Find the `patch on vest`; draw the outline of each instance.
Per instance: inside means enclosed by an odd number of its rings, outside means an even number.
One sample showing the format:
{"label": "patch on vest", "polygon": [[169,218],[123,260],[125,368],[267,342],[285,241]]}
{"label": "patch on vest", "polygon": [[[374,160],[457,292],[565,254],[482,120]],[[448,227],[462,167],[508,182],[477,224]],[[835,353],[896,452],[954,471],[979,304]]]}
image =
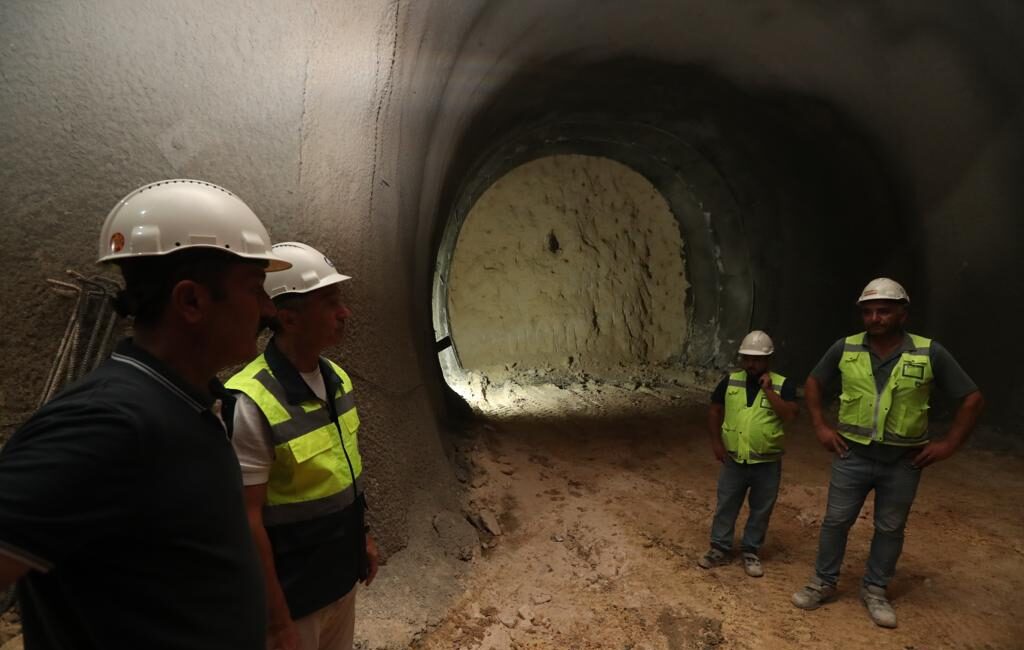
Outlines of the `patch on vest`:
{"label": "patch on vest", "polygon": [[922,363],[906,362],[903,367],[902,376],[917,379],[924,379],[925,365]]}
{"label": "patch on vest", "polygon": [[760,399],[760,407],[763,408],[770,409],[771,405],[769,401],[766,397],[762,396]]}

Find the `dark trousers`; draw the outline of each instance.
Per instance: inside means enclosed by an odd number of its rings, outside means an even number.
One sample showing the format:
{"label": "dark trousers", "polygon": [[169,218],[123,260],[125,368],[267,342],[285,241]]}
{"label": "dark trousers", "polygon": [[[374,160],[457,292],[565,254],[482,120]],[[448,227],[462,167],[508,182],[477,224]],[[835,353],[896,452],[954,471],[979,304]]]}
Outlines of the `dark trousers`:
{"label": "dark trousers", "polygon": [[728,457],[721,467],[717,490],[717,504],[711,528],[711,546],[727,552],[732,549],[736,519],[749,490],[749,514],[741,542],[741,551],[757,553],[764,541],[771,513],[777,498],[781,477],[781,461],[749,464],[736,462]]}
{"label": "dark trousers", "polygon": [[885,588],[894,575],[897,562],[903,547],[905,526],[919,483],[921,471],[910,466],[910,456],[887,464],[849,451],[844,457],[835,457],[832,466],[826,514],[821,528],[816,566],[816,576],[825,583],[835,585],[838,581],[846,547],[850,527],[854,524],[869,492],[875,490],[874,519],[874,532],[863,583]]}

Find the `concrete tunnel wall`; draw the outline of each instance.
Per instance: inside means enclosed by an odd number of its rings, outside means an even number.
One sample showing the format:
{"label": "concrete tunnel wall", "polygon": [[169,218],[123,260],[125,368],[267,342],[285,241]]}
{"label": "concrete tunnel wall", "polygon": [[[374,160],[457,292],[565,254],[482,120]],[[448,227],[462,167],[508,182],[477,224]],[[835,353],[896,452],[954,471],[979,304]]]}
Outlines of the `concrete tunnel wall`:
{"label": "concrete tunnel wall", "polygon": [[[53,0],[0,5],[2,154],[0,323],[4,326],[0,407],[7,430],[33,408],[71,306],[46,290],[45,277],[60,277],[66,267],[91,270],[99,224],[114,202],[133,187],[158,178],[191,176],[219,183],[238,193],[262,216],[276,239],[299,239],[325,249],[355,280],[347,287],[355,316],[338,357],[355,378],[365,425],[363,441],[374,505],[371,517],[389,551],[407,543],[411,513],[454,506],[454,485],[436,418],[444,406],[432,328],[431,295],[435,258],[447,222],[486,177],[508,163],[545,153],[607,153],[611,138],[624,156],[630,129],[659,128],[680,144],[657,163],[676,172],[642,171],[661,191],[704,169],[717,172],[690,181],[686,191],[703,200],[731,203],[745,246],[767,231],[785,241],[768,251],[750,245],[751,320],[779,336],[794,372],[804,372],[828,342],[858,325],[848,302],[865,279],[886,271],[908,279],[916,328],[947,343],[992,398],[991,421],[1009,424],[1022,414],[1024,384],[1002,352],[1016,336],[1023,288],[1019,250],[1024,140],[1021,6],[1003,2],[808,3],[796,0],[735,3],[630,1],[597,3],[545,0],[225,2],[126,0]],[[730,341],[744,323],[732,309],[729,329],[704,329],[705,350]],[[693,277],[693,289],[714,297],[720,285]],[[712,367],[730,353],[723,347],[701,361]],[[864,223],[893,227],[873,237]],[[697,154],[688,162],[673,164],[686,148]],[[575,134],[559,145],[559,130]],[[627,125],[610,130],[611,117]]]}

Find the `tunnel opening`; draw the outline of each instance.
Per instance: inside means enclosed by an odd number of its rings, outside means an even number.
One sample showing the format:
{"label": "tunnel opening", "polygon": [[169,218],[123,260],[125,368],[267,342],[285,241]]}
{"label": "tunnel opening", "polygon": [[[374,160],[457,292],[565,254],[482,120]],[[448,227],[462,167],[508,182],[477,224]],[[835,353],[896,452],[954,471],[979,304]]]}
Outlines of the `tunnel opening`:
{"label": "tunnel opening", "polygon": [[470,384],[535,383],[542,379],[580,382],[591,376],[598,382],[633,381],[647,369],[671,369],[684,353],[688,330],[686,307],[688,294],[681,229],[666,198],[642,175],[611,158],[574,154],[558,154],[534,158],[507,171],[480,195],[463,219],[446,274],[448,323],[462,372],[446,368],[448,383],[471,399]]}
{"label": "tunnel opening", "polygon": [[[517,76],[467,127],[445,182],[431,307],[440,368],[448,386],[474,409],[490,414],[552,409],[507,386],[554,386],[567,399],[598,403],[599,387],[664,390],[671,394],[710,387],[734,361],[738,340],[751,328],[767,329],[776,341],[776,366],[801,381],[830,342],[859,325],[852,299],[866,280],[878,275],[899,276],[913,291],[920,253],[899,177],[870,137],[836,108],[815,98],[769,88],[742,88],[709,69],[631,60],[583,66],[552,63]],[[574,181],[543,165],[571,159],[601,161],[623,168],[649,184],[651,194],[661,197],[678,231],[684,288],[677,291],[677,309],[661,309],[650,325],[674,336],[670,354],[634,355],[600,368],[590,364],[574,323],[594,323],[581,290],[602,285],[597,269],[569,256],[569,232],[538,221],[530,243],[520,237],[524,231],[511,204],[528,200],[527,180],[514,190],[516,173],[532,177],[547,201]],[[498,249],[487,250],[473,225],[483,213],[490,240],[504,239],[514,249],[531,246],[539,259],[561,257],[555,273],[570,276],[577,290],[566,299],[553,301],[513,328],[502,325],[515,306],[458,289],[474,283],[492,288],[492,297],[510,285],[490,281]],[[622,267],[641,268],[651,260],[643,242],[648,233],[632,231],[623,248]],[[606,194],[592,189],[560,208],[588,212],[583,218],[595,220]],[[532,356],[521,358],[505,343],[510,336],[524,345],[534,342],[538,323],[551,331]],[[535,275],[537,265],[528,254],[502,260],[503,271]],[[629,304],[631,290],[624,287],[607,302]],[[872,248],[861,245],[861,233],[882,232]],[[492,195],[504,191],[514,198],[496,209]],[[509,294],[529,301],[528,282]],[[644,336],[626,328],[626,336],[634,344]],[[599,216],[614,223],[615,209]],[[482,346],[488,350],[486,360],[474,351]]]}

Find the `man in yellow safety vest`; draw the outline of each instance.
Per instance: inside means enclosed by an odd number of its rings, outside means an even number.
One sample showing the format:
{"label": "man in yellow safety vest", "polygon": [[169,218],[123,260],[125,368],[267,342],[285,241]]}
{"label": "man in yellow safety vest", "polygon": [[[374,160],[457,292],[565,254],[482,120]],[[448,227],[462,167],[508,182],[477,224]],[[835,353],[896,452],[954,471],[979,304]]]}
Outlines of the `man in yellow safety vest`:
{"label": "man in yellow safety vest", "polygon": [[717,504],[711,528],[711,547],[698,562],[699,567],[708,569],[728,563],[733,543],[735,522],[744,499],[748,498],[750,510],[741,543],[744,570],[752,577],[762,577],[763,571],[759,555],[779,489],[784,436],[783,423],[796,417],[798,410],[793,383],[782,376],[769,370],[775,345],[764,331],[754,330],[744,337],[739,348],[741,370],[732,373],[723,379],[712,394],[709,421],[712,449],[716,459],[722,463],[717,490]]}
{"label": "man in yellow safety vest", "polygon": [[352,650],[356,582],[371,583],[377,571],[378,551],[365,526],[362,464],[357,437],[360,421],[354,404],[352,383],[346,372],[321,354],[340,342],[348,310],[342,302],[340,283],[350,278],[340,275],[326,256],[306,244],[290,242],[273,245],[274,254],[292,263],[292,268],[268,279],[266,289],[278,311],[272,325],[275,334],[263,353],[228,381],[227,387],[241,392],[235,412],[233,444],[241,466],[251,530],[262,561],[268,595],[268,648],[288,650]]}
{"label": "man in yellow safety vest", "polygon": [[[881,627],[896,628],[896,615],[886,596],[886,587],[892,578],[903,546],[905,525],[915,496],[923,467],[951,456],[962,444],[974,426],[983,407],[983,399],[976,385],[940,343],[903,330],[908,317],[909,296],[902,286],[889,278],[876,278],[867,285],[858,300],[865,331],[838,340],[815,367],[805,385],[807,403],[817,437],[824,447],[834,453],[826,513],[821,528],[815,574],[806,586],[792,596],[793,605],[811,611],[834,597],[850,528],[856,520],[869,491],[875,490],[874,533],[860,595],[873,622]],[[960,404],[945,438],[932,441],[928,421],[929,400],[933,383]],[[841,378],[838,424],[835,428],[825,421],[822,405],[823,387]]]}

